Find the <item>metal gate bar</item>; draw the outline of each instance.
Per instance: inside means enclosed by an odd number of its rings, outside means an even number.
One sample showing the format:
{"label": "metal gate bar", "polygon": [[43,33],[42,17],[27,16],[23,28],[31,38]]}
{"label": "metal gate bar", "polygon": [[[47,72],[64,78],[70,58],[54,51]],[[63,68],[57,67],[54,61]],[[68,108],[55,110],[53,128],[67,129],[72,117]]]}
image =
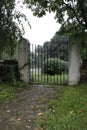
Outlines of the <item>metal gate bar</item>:
{"label": "metal gate bar", "polygon": [[[56,71],[56,63],[57,61],[59,65],[60,63],[60,71],[62,70],[62,65],[64,60],[64,63],[65,67],[67,63],[66,56],[68,57],[68,45],[66,46],[63,45],[61,50],[61,48],[58,48],[58,54],[55,55],[57,56],[53,56],[52,52],[52,48],[51,46],[47,46],[35,45],[31,44],[33,45],[30,45],[30,57],[29,55],[30,61],[30,68],[31,76],[30,74],[31,79],[31,83],[36,84],[63,84],[67,83],[67,77],[66,79],[68,71],[67,70],[65,74],[64,70],[61,74],[61,72],[58,73],[60,74],[49,75],[51,74],[45,73],[43,72],[44,64],[45,61],[47,65],[45,66],[48,67],[44,69],[48,70],[49,65],[51,65],[51,61],[53,58],[55,66],[54,64],[54,66]],[[63,54],[64,52],[65,46],[67,49],[67,53]],[[61,59],[61,55],[63,55],[64,56],[62,61]],[[65,57],[65,60],[64,58]]]}

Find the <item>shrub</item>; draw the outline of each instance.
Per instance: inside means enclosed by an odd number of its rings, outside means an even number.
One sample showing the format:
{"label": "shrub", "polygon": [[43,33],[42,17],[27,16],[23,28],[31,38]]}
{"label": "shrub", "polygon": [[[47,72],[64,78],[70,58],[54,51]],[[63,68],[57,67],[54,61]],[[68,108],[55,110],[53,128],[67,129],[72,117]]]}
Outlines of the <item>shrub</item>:
{"label": "shrub", "polygon": [[67,72],[68,68],[67,66],[67,62],[59,59],[57,58],[51,58],[49,59],[47,61],[47,59],[43,62],[42,71],[44,73],[51,75],[60,74],[66,72]]}

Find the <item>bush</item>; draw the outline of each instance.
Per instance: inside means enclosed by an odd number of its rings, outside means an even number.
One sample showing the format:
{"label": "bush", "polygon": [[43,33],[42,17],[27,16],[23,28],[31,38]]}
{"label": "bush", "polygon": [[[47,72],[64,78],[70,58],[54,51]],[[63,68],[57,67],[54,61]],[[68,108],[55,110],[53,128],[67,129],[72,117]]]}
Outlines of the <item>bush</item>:
{"label": "bush", "polygon": [[67,62],[59,59],[57,58],[51,58],[49,59],[44,61],[42,68],[42,72],[50,75],[60,74],[66,72],[67,72],[68,68],[67,66]]}

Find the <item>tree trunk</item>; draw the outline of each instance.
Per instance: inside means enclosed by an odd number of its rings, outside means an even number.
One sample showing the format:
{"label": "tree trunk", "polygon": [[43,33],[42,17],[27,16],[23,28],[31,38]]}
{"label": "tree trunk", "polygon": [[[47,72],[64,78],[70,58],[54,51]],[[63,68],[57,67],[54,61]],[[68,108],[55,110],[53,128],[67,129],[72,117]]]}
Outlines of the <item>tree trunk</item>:
{"label": "tree trunk", "polygon": [[70,45],[69,52],[69,70],[68,81],[69,85],[77,85],[80,79],[80,43],[78,39],[77,42],[77,43]]}

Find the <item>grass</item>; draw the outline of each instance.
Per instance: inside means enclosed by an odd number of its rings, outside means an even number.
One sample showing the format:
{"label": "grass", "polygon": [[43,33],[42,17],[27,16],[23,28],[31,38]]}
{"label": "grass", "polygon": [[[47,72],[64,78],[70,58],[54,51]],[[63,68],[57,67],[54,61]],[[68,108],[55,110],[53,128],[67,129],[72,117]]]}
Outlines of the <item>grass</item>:
{"label": "grass", "polygon": [[0,86],[0,104],[4,103],[9,100],[14,99],[16,92],[21,90],[22,89],[27,86],[24,82],[14,82],[10,83],[1,83]]}
{"label": "grass", "polygon": [[38,129],[41,128],[43,128],[45,130],[87,130],[87,85],[78,85],[80,86],[72,87],[67,87],[63,89],[60,92],[61,95],[59,99],[61,100],[51,101],[49,104],[49,105],[48,109],[47,109],[42,117],[38,118],[37,123]]}
{"label": "grass", "polygon": [[56,75],[52,76],[51,75],[43,74],[37,73],[39,74],[32,74],[31,77],[32,79],[30,80],[34,83],[38,83],[47,84],[66,84],[68,79],[68,78],[67,74]]}

